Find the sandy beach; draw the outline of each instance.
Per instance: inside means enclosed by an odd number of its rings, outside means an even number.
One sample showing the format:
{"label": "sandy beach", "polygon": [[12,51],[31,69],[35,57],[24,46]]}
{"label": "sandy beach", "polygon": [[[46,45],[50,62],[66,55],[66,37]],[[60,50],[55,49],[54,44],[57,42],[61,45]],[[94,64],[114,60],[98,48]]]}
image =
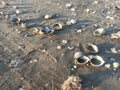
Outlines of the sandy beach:
{"label": "sandy beach", "polygon": [[[113,64],[115,62],[120,63],[120,33],[118,34],[117,38],[111,38],[111,35],[120,31],[120,0],[96,0],[98,1],[92,0],[6,0],[6,5],[3,5],[2,1],[0,1],[0,90],[61,90],[61,85],[68,77],[72,75],[80,77],[82,80],[81,84],[82,86],[82,90],[120,90],[120,70],[119,66],[115,71]],[[87,65],[75,66],[78,68],[75,70],[73,70],[74,65],[74,54],[77,52],[82,52],[85,56],[94,55],[98,55],[102,57],[105,62],[102,66],[98,67],[94,67]],[[41,34],[32,32],[34,29],[42,26],[49,27],[55,23],[60,23],[63,27],[59,30],[54,31],[54,33],[41,35]],[[88,43],[94,43],[98,48],[98,53],[93,54],[84,51],[83,46]],[[104,34],[98,37],[94,36],[93,31],[99,28],[103,28],[105,32]],[[20,23],[18,24],[11,23],[10,19],[11,17],[20,18]],[[46,20],[44,15],[53,15],[50,19]],[[24,24],[28,26],[25,29],[21,27],[21,23],[26,23]],[[110,67],[106,68],[106,64],[110,64]]]}

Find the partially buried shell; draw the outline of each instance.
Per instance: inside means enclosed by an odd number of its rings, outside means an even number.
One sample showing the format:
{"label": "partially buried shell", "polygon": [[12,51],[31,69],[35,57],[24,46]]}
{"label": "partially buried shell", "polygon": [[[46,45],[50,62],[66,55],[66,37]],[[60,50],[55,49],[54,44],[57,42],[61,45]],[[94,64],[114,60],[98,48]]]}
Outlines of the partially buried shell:
{"label": "partially buried shell", "polygon": [[119,66],[119,63],[117,62],[113,62],[113,67],[115,71]]}
{"label": "partially buried shell", "polygon": [[82,56],[80,57],[75,59],[74,62],[76,65],[84,65],[90,61],[90,59],[86,56]]}
{"label": "partially buried shell", "polygon": [[41,35],[46,34],[51,34],[55,31],[54,30],[47,27],[41,27],[43,26],[35,28],[34,27],[33,32],[37,34],[37,33]]}
{"label": "partially buried shell", "polygon": [[82,52],[76,52],[74,55],[74,59],[76,59],[84,55],[83,54]]}
{"label": "partially buried shell", "polygon": [[51,14],[46,14],[44,17],[45,20],[48,20],[52,18],[54,16]]}
{"label": "partially buried shell", "polygon": [[20,27],[25,30],[27,30],[29,26],[25,23],[21,23]]}
{"label": "partially buried shell", "polygon": [[94,55],[90,61],[91,66],[95,67],[99,67],[103,65],[105,62],[101,56],[96,55],[95,57]]}
{"label": "partially buried shell", "polygon": [[20,18],[10,16],[12,17],[9,18],[9,22],[13,24],[20,24],[21,21]]}
{"label": "partially buried shell", "polygon": [[89,43],[88,43],[83,46],[84,50],[90,53],[98,53],[98,48],[95,44]]}
{"label": "partially buried shell", "polygon": [[60,23],[55,23],[51,25],[51,28],[55,30],[61,30],[63,27],[64,26]]}
{"label": "partially buried shell", "polygon": [[104,28],[99,28],[93,31],[93,33],[94,36],[101,36],[106,33],[105,32]]}

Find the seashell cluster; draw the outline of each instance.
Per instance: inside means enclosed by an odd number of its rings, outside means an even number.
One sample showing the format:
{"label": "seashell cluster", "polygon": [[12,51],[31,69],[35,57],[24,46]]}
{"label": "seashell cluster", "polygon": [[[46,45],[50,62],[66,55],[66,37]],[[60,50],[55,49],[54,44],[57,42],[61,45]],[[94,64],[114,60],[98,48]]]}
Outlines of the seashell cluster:
{"label": "seashell cluster", "polygon": [[92,55],[86,56],[81,52],[76,52],[74,55],[74,63],[77,65],[84,65],[88,63],[89,62],[92,67],[98,67],[102,66],[105,62],[103,58],[100,56],[96,55]]}

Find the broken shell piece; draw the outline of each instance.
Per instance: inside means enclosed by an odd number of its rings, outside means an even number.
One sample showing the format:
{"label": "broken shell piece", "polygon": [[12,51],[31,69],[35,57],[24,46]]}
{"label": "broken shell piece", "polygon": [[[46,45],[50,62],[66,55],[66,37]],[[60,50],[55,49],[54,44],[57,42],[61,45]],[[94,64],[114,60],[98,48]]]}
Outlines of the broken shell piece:
{"label": "broken shell piece", "polygon": [[77,23],[77,20],[73,19],[69,20],[65,23],[68,25],[72,25]]}
{"label": "broken shell piece", "polygon": [[90,59],[86,56],[82,56],[77,58],[74,60],[74,63],[77,65],[84,65],[90,61]]}
{"label": "broken shell piece", "polygon": [[38,28],[34,28],[32,29],[33,33],[37,34],[39,31],[39,29]]}
{"label": "broken shell piece", "polygon": [[76,12],[76,7],[72,7],[70,10],[74,12],[75,10]]}
{"label": "broken shell piece", "polygon": [[69,20],[71,21],[71,24],[76,24],[77,22],[77,20],[73,19]]}
{"label": "broken shell piece", "polygon": [[86,9],[84,10],[86,13],[90,13],[90,9]]}
{"label": "broken shell piece", "polygon": [[61,86],[61,90],[82,90],[82,84],[81,83],[82,79],[78,77],[74,76],[69,76],[67,80],[65,80]]}
{"label": "broken shell piece", "polygon": [[65,7],[67,8],[71,8],[72,6],[72,4],[70,3],[66,3]]}
{"label": "broken shell piece", "polygon": [[44,19],[48,20],[52,18],[54,16],[51,14],[46,14],[44,17]]}
{"label": "broken shell piece", "polygon": [[58,48],[59,50],[62,49],[62,46],[57,46],[57,50]]}
{"label": "broken shell piece", "polygon": [[98,48],[95,44],[89,43],[88,43],[82,47],[86,50],[84,51],[86,51],[90,53],[98,53]]}
{"label": "broken shell piece", "polygon": [[28,25],[25,23],[21,23],[21,28],[25,30],[29,29],[28,28]]}
{"label": "broken shell piece", "polygon": [[110,49],[112,53],[117,53],[119,52],[115,49],[117,48],[112,48]]}
{"label": "broken shell piece", "polygon": [[94,67],[98,67],[102,66],[105,62],[101,56],[96,55],[95,57],[94,55],[90,61],[90,64]]}
{"label": "broken shell piece", "polygon": [[119,66],[119,63],[117,62],[113,62],[113,67],[115,71]]}
{"label": "broken shell piece", "polygon": [[21,21],[20,18],[15,17],[11,16],[9,19],[9,22],[13,24],[20,24]]}
{"label": "broken shell piece", "polygon": [[94,0],[93,5],[97,5],[99,2],[100,1],[95,1]]}
{"label": "broken shell piece", "polygon": [[2,4],[3,6],[8,5],[10,5],[8,3],[3,0],[2,0]]}
{"label": "broken shell piece", "polygon": [[118,33],[112,33],[111,35],[111,39],[119,39],[120,37],[120,31],[116,32]]}
{"label": "broken shell piece", "polygon": [[40,26],[42,27],[33,28],[33,33],[36,33],[37,35],[37,33],[41,35],[46,34],[51,34],[55,31],[54,30],[47,27],[44,27]]}
{"label": "broken shell piece", "polygon": [[108,16],[105,17],[110,20],[114,20],[114,17]]}
{"label": "broken shell piece", "polygon": [[64,44],[67,44],[68,42],[68,40],[62,40],[63,45]]}
{"label": "broken shell piece", "polygon": [[13,9],[18,9],[18,7],[17,6],[13,6]]}
{"label": "broken shell piece", "polygon": [[61,30],[63,28],[62,24],[58,23],[55,23],[51,25],[51,28],[55,30]]}
{"label": "broken shell piece", "polygon": [[105,68],[109,69],[110,68],[110,64],[105,64]]}
{"label": "broken shell piece", "polygon": [[84,55],[83,54],[82,52],[76,52],[74,55],[74,59],[76,59]]}
{"label": "broken shell piece", "polygon": [[74,48],[74,46],[68,46],[69,51],[70,50],[73,50]]}
{"label": "broken shell piece", "polygon": [[100,36],[104,34],[105,34],[105,32],[104,28],[99,28],[93,31],[93,33],[94,36]]}

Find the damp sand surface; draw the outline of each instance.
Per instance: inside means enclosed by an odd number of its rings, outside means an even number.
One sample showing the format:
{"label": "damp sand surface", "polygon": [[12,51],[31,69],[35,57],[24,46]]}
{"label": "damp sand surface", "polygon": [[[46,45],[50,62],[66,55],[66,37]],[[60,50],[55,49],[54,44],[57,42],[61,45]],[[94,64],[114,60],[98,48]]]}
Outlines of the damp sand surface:
{"label": "damp sand surface", "polygon": [[[113,71],[112,66],[112,62],[116,61],[120,63],[120,53],[111,53],[109,48],[120,48],[120,39],[114,39],[114,40],[110,38],[110,34],[115,32],[120,31],[120,10],[118,6],[120,5],[119,0],[98,0],[98,3],[94,2],[94,0],[5,0],[10,4],[4,7],[3,7],[0,0],[0,12],[4,12],[0,14],[0,90],[22,90],[20,89],[27,90],[60,90],[61,84],[72,74],[78,76],[83,79],[82,86],[83,90],[120,90],[120,71],[119,67],[116,71]],[[71,74],[71,68],[73,65],[73,57],[75,52],[81,50],[85,55],[89,55],[89,53],[84,52],[81,46],[87,43],[93,43],[97,45],[99,49],[98,55],[102,56],[106,63],[110,63],[112,68],[106,69],[103,65],[101,68],[79,67],[77,71]],[[54,33],[54,35],[40,35],[31,33],[31,29],[35,27],[45,26],[49,26],[56,22],[60,22],[64,24],[63,29]],[[14,25],[10,24],[7,18],[7,15],[12,15],[20,18],[22,22],[29,24],[29,29],[25,30],[21,29],[19,25]],[[94,37],[92,33],[96,28],[105,28],[106,33],[102,36],[98,37]],[[44,20],[44,14],[55,14],[55,17],[49,20]],[[74,19],[78,21],[74,24],[69,26],[66,25],[67,20],[71,20],[69,19]],[[15,6],[22,11],[22,13],[15,15],[15,9],[12,8]],[[66,9],[66,3],[71,3],[72,7]],[[63,45],[62,40],[66,40],[70,41],[67,44]],[[58,50],[56,46],[62,46],[62,48]],[[73,46],[75,47],[72,49],[67,48]],[[78,30],[83,32],[77,32]]]}

